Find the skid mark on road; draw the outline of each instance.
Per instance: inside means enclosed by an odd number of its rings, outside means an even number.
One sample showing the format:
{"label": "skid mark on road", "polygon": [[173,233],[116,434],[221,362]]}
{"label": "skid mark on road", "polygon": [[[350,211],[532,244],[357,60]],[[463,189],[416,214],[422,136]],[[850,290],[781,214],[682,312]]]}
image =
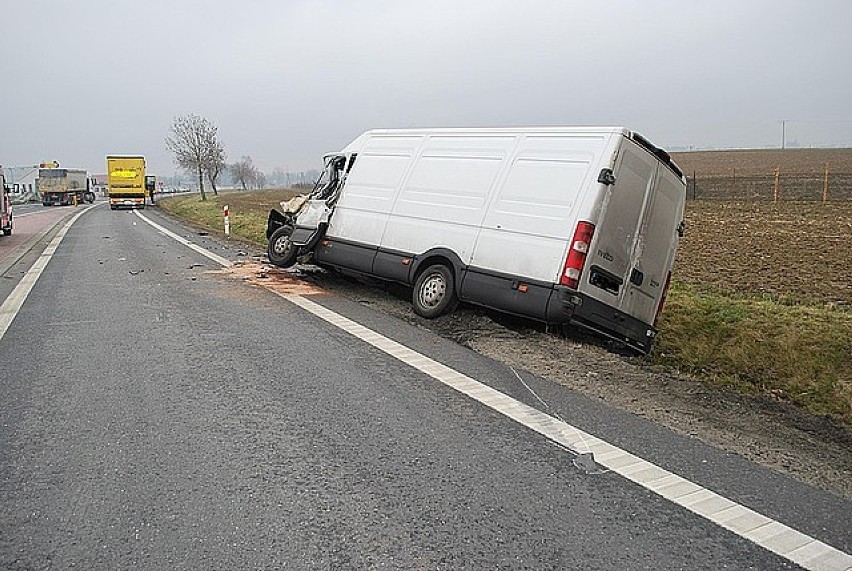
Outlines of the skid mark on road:
{"label": "skid mark on road", "polygon": [[[285,287],[279,290],[269,287],[278,295],[308,312],[413,368],[477,401],[576,454],[591,453],[598,464],[741,537],[807,569],[817,571],[852,571],[852,556],[829,545],[733,501],[577,428],[559,419],[533,408],[454,369],[436,361],[306,298],[305,294],[287,293]],[[170,232],[165,233],[196,251],[204,249]],[[231,268],[233,263],[223,259],[222,265]],[[221,258],[207,251],[207,258]],[[256,276],[264,288],[268,285]],[[142,217],[153,226],[160,227]]]}

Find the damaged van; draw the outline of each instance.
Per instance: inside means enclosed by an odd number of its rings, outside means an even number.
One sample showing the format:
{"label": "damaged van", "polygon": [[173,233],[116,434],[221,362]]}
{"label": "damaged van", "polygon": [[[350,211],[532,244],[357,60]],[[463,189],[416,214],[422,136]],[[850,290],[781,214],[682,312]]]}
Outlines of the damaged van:
{"label": "damaged van", "polygon": [[651,350],[683,227],[686,178],[668,154],[637,133],[621,127],[557,127],[549,128],[431,129],[377,130],[365,132],[341,151],[324,156],[324,173],[311,194],[298,197],[270,212],[267,229],[269,260],[284,268],[298,261],[405,284],[413,288],[412,301],[416,313],[429,319],[451,311],[460,300],[551,324],[573,324],[592,329],[644,353]]}

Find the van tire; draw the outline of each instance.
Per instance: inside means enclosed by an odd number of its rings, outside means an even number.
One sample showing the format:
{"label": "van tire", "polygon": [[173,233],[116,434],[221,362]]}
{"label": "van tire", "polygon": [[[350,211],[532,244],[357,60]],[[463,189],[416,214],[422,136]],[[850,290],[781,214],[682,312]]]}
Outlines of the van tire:
{"label": "van tire", "polygon": [[299,248],[293,244],[290,238],[293,232],[293,227],[289,225],[283,225],[274,232],[269,238],[267,254],[270,262],[275,265],[284,268],[292,266],[295,262],[299,252]]}
{"label": "van tire", "polygon": [[436,264],[428,267],[419,274],[414,285],[412,297],[412,302],[415,312],[420,316],[431,319],[452,311],[458,305],[458,299],[455,292],[454,277],[452,271],[446,266],[442,264]]}

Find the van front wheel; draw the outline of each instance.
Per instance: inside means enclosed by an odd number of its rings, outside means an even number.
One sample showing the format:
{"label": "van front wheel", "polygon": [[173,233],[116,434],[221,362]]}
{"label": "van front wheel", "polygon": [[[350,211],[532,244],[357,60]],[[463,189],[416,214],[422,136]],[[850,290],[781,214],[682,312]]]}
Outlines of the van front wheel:
{"label": "van front wheel", "polygon": [[271,263],[277,266],[284,268],[292,266],[295,262],[298,254],[299,248],[292,243],[291,237],[293,230],[293,226],[285,225],[277,229],[269,238],[267,255]]}
{"label": "van front wheel", "polygon": [[419,315],[426,318],[434,318],[449,312],[453,310],[458,302],[455,291],[453,275],[451,271],[446,265],[436,264],[425,269],[418,277],[414,285],[412,301],[415,312]]}

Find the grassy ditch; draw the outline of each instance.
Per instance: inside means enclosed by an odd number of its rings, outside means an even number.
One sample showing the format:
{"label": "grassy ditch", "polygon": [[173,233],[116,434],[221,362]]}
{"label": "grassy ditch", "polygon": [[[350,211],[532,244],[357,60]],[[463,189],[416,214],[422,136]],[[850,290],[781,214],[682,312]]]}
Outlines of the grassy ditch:
{"label": "grassy ditch", "polygon": [[660,332],[650,359],[653,363],[680,370],[718,385],[725,385],[745,394],[769,396],[794,403],[817,415],[829,415],[852,425],[852,312],[834,310],[826,306],[805,304],[791,305],[786,301],[763,296],[735,293],[675,280],[659,324]]}
{"label": "grassy ditch", "polygon": [[[708,247],[699,240],[681,249],[679,264],[685,279],[674,279],[659,325],[661,330],[653,352],[646,359],[650,363],[685,372],[714,385],[728,387],[745,394],[766,396],[794,403],[816,415],[828,415],[852,426],[852,314],[847,305],[826,304],[819,292],[799,292],[793,300],[790,296],[744,288],[724,290],[699,273],[700,268],[713,269],[699,258]],[[202,203],[197,195],[165,198],[159,203],[163,209],[199,225],[223,233],[222,206],[229,204],[232,236],[265,246],[265,226],[269,209],[297,193],[289,190],[225,193]],[[706,210],[714,205],[689,203],[687,207],[707,219]],[[712,226],[708,224],[707,242],[719,245]],[[763,264],[768,272],[778,271],[777,263]],[[697,222],[693,227],[699,239],[703,230]]]}

